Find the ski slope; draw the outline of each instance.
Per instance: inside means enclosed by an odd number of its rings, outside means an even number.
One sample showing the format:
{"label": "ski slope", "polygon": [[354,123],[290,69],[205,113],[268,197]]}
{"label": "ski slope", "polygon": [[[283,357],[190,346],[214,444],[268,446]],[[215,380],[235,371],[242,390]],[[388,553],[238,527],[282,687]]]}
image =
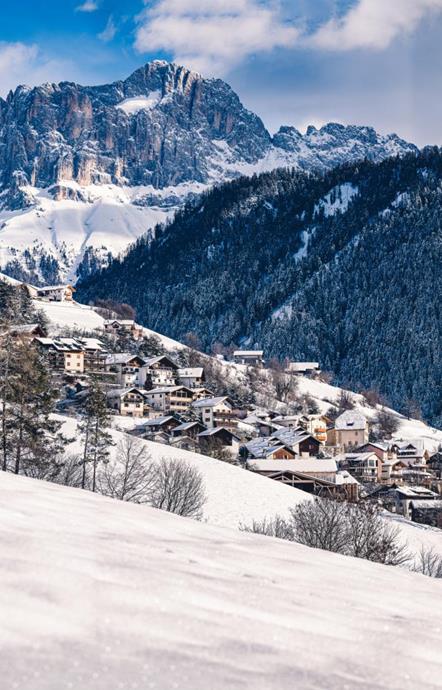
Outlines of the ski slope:
{"label": "ski slope", "polygon": [[0,473],[0,509],[2,556],[0,563],[0,630],[2,690],[121,690],[246,690],[345,690],[436,690],[442,688],[442,663],[440,652],[442,605],[440,582],[401,570],[341,556],[266,537],[227,530],[141,506],[118,502],[85,492]]}

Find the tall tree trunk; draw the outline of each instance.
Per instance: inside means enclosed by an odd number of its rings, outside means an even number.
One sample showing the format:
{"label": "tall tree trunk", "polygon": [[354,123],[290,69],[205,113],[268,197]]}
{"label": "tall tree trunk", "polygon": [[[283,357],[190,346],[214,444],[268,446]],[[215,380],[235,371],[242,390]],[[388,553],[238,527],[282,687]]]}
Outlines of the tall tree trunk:
{"label": "tall tree trunk", "polygon": [[89,439],[89,427],[90,423],[88,419],[87,423],[85,437],[83,457],[82,478],[81,488],[84,489],[86,484],[86,466],[88,449]]}

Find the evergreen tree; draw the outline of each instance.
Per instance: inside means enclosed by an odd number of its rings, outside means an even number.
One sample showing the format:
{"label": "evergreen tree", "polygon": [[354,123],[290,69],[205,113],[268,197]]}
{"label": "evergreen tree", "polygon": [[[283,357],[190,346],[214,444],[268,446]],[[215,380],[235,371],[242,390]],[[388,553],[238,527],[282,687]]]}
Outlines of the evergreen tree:
{"label": "evergreen tree", "polygon": [[[97,484],[97,471],[99,464],[107,461],[110,453],[110,448],[113,444],[112,437],[108,430],[111,425],[111,418],[107,404],[106,394],[100,382],[94,378],[91,383],[83,410],[83,416],[79,425],[83,440],[82,473],[81,488],[87,488],[89,480],[91,490],[95,493]],[[88,480],[88,466],[92,466],[92,477]]]}

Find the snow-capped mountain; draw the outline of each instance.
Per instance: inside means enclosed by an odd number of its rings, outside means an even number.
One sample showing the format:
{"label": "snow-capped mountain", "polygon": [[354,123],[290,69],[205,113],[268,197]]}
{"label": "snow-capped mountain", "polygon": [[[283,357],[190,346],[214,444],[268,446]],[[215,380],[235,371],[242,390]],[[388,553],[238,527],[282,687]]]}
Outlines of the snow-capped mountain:
{"label": "snow-capped mountain", "polygon": [[155,60],[135,71],[128,79],[101,86],[85,87],[73,83],[47,84],[34,88],[20,86],[0,103],[0,267],[12,275],[38,282],[51,282],[76,273],[83,274],[106,262],[109,254],[119,253],[135,238],[169,217],[187,200],[212,185],[242,174],[250,174],[285,166],[324,170],[341,163],[367,158],[376,160],[417,150],[395,135],[380,136],[372,128],[329,124],[319,130],[311,126],[304,136],[293,127],[284,127],[272,138],[258,116],[245,109],[232,89],[223,80],[206,78],[181,66]]}

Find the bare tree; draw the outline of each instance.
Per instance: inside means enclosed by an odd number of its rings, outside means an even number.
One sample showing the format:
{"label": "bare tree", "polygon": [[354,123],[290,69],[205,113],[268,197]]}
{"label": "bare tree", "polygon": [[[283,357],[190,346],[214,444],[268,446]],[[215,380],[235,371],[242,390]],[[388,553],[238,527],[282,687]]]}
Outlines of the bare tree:
{"label": "bare tree", "polygon": [[319,499],[315,501],[301,501],[291,512],[294,531],[296,541],[308,546],[344,554],[346,550],[347,536],[345,525],[345,504],[337,501]]}
{"label": "bare tree", "polygon": [[193,466],[182,460],[163,458],[156,464],[154,484],[150,493],[150,504],[154,507],[181,515],[198,519],[202,519],[202,509],[206,501],[206,497],[203,479],[201,473]]}
{"label": "bare tree", "polygon": [[129,435],[125,435],[124,439],[117,444],[115,459],[103,465],[98,480],[98,489],[100,493],[120,500],[138,503],[149,503],[156,479],[156,468],[145,445],[141,440]]}
{"label": "bare tree", "polygon": [[80,454],[72,453],[65,453],[60,460],[59,465],[59,470],[56,476],[52,481],[56,483],[71,487],[80,488],[82,485],[82,476],[83,472],[82,463],[82,457]]}
{"label": "bare tree", "polygon": [[400,424],[399,418],[391,412],[386,409],[387,408],[383,408],[378,411],[374,419],[374,421],[377,427],[377,434],[380,439],[389,438],[398,431]]}
{"label": "bare tree", "polygon": [[362,395],[370,406],[373,407],[384,404],[384,400],[377,388],[370,388],[362,391]]}
{"label": "bare tree", "polygon": [[357,505],[353,503],[344,503],[345,509],[344,515],[346,524],[348,555],[390,565],[401,565],[409,561],[410,557],[406,545],[401,542],[399,528],[391,524],[380,514],[379,507],[372,503],[361,503]]}
{"label": "bare tree", "polygon": [[349,410],[354,409],[355,405],[354,399],[351,393],[345,390],[341,390],[341,391],[338,397],[337,402],[339,409],[340,413]]}
{"label": "bare tree", "polygon": [[278,538],[294,542],[295,538],[293,526],[289,520],[287,520],[279,515],[277,515],[272,518],[265,518],[261,521],[254,520],[251,526],[240,524],[240,530],[242,531],[255,533]]}
{"label": "bare tree", "polygon": [[399,529],[389,523],[380,513],[378,508],[373,504],[358,504],[319,499],[300,503],[292,512],[295,540],[306,545],[389,565],[401,565],[409,561],[410,557],[405,544],[401,542]]}
{"label": "bare tree", "polygon": [[413,570],[429,577],[438,578],[442,578],[442,556],[436,553],[434,549],[422,546],[421,550],[419,554],[417,563],[414,565]]}

